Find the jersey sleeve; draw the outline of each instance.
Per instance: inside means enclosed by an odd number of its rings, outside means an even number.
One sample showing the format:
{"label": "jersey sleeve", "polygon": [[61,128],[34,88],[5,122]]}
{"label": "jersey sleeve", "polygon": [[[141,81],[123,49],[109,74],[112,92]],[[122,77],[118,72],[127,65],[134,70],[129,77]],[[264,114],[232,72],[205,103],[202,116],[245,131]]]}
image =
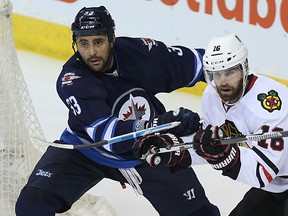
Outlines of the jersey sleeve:
{"label": "jersey sleeve", "polygon": [[[279,167],[281,167],[283,162],[283,158],[287,155],[280,152],[276,152],[267,150],[263,150],[254,146],[251,148],[243,147],[239,147],[240,151],[240,162],[241,164],[238,175],[235,179],[236,180],[258,188],[262,188],[270,184],[273,179],[278,175],[279,171]],[[233,178],[233,172],[238,170],[234,170],[231,172],[223,172],[223,175],[229,176]]]}
{"label": "jersey sleeve", "polygon": [[204,49],[199,48],[199,49],[185,47],[177,45],[169,46],[162,42],[146,38],[121,38],[117,41],[122,45],[118,47],[116,42],[117,57],[120,64],[125,65],[120,72],[123,75],[136,82],[144,88],[147,89],[154,94],[161,92],[170,92],[183,87],[189,87],[193,86],[198,82],[204,80],[202,57],[204,53]]}

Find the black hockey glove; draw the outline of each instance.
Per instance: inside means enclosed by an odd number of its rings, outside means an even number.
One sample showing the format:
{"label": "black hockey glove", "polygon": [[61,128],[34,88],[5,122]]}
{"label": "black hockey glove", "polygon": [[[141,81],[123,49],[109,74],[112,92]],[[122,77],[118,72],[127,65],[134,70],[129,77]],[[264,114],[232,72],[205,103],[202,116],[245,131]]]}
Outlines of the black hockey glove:
{"label": "black hockey glove", "polygon": [[196,133],[194,137],[194,144],[193,146],[197,154],[207,160],[208,163],[211,164],[214,169],[219,170],[227,170],[233,168],[236,163],[239,162],[239,150],[237,146],[232,144],[226,145],[222,145],[219,140],[220,137],[223,137],[223,131],[217,127],[212,128],[212,126],[208,125],[205,130],[201,130]]}
{"label": "black hockey glove", "polygon": [[163,147],[168,149],[175,144],[183,143],[182,139],[172,134],[168,134],[158,135],[149,135],[145,137],[142,137],[139,141],[135,143],[133,147],[134,151],[134,155],[140,160],[146,160],[151,167],[162,166],[160,165],[169,166],[173,166],[177,165],[181,167],[189,167],[191,164],[191,159],[190,154],[186,151],[177,151],[157,154],[157,149]]}
{"label": "black hockey glove", "polygon": [[198,131],[200,125],[199,120],[200,122],[200,118],[198,114],[191,111],[182,107],[174,111],[170,111],[156,117],[150,121],[146,124],[146,128],[161,125],[167,123],[176,121],[180,121],[182,123],[176,127],[168,130],[167,132],[174,134],[178,136],[183,136],[194,133],[194,132]]}

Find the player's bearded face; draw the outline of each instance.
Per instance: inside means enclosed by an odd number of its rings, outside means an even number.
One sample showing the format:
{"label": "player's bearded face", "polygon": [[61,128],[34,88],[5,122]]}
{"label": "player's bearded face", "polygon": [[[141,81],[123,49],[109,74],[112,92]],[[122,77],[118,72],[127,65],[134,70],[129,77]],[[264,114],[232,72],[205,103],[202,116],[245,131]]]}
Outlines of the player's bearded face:
{"label": "player's bearded face", "polygon": [[213,73],[213,77],[215,82],[216,88],[217,91],[219,95],[224,102],[234,103],[238,101],[241,97],[243,92],[243,75],[242,70],[240,66],[236,66],[227,70],[219,71]]}
{"label": "player's bearded face", "polygon": [[113,63],[112,56],[113,55],[112,51],[113,45],[108,39],[107,35],[94,35],[92,36],[79,36],[76,38],[76,42],[77,48],[85,64],[93,71],[98,73],[105,72],[112,67]]}

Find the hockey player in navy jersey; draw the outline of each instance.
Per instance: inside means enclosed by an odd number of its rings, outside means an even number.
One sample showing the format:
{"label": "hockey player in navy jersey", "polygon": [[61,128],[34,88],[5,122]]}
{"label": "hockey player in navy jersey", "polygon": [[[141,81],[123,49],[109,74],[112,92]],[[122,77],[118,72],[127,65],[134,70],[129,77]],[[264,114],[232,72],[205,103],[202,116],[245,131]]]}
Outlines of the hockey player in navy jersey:
{"label": "hockey player in navy jersey", "polygon": [[[288,90],[286,86],[267,77],[250,73],[248,65],[248,49],[236,34],[221,36],[215,36],[208,45],[203,58],[206,82],[209,84],[203,93],[202,102],[203,128],[193,135],[174,139],[179,143],[185,140],[193,143],[194,149],[189,149],[191,156],[191,165],[205,163],[211,164],[214,169],[222,171],[222,174],[252,187],[240,202],[228,216],[288,216],[288,168],[287,164],[288,152],[288,138],[284,137],[255,141],[249,141],[238,144],[223,145],[219,141],[218,137],[234,137],[246,135],[288,130]],[[167,140],[165,135],[158,136],[150,135],[139,140],[135,145],[135,152],[138,157],[146,159],[148,163],[153,166],[166,164],[166,158],[172,153],[158,154],[154,147],[174,146],[175,141]]]}
{"label": "hockey player in navy jersey", "polygon": [[[75,54],[65,63],[57,81],[57,91],[61,99],[69,110],[68,126],[58,142],[72,144],[91,143],[153,126],[175,121],[181,121],[180,125],[168,131],[179,136],[183,136],[194,132],[199,128],[199,115],[183,107],[176,111],[166,111],[162,103],[154,96],[159,92],[170,92],[179,88],[192,86],[203,79],[202,61],[203,49],[191,49],[181,46],[167,46],[162,42],[146,38],[115,37],[114,31],[115,25],[111,16],[104,6],[80,9],[71,27],[73,34],[73,47]],[[110,178],[123,184],[128,183],[140,194],[146,197],[161,216],[216,216],[220,215],[217,207],[210,203],[205,194],[204,190],[192,169],[179,167],[177,171],[171,170],[169,166],[152,169],[148,164],[136,158],[133,152],[133,145],[136,139],[132,139],[112,145],[106,145],[102,147],[77,150],[66,150],[50,146],[37,164],[16,203],[16,216],[30,216],[34,215],[49,216],[64,212],[87,191],[98,183],[104,178]],[[171,154],[170,161],[174,165],[181,161],[183,165],[187,159],[188,165],[190,160],[189,154]],[[36,175],[39,170],[50,172],[49,176]]]}

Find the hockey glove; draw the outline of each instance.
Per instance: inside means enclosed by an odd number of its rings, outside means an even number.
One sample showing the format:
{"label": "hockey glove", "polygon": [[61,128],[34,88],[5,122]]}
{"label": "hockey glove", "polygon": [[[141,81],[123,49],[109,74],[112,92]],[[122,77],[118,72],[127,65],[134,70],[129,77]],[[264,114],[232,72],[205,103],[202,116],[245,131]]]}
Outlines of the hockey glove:
{"label": "hockey glove", "polygon": [[157,154],[157,148],[166,148],[168,149],[175,144],[183,143],[182,139],[172,134],[168,134],[158,135],[149,135],[140,139],[139,141],[135,143],[133,148],[134,150],[134,154],[138,159],[147,161],[151,167],[162,166],[160,165],[169,166],[173,166],[178,165],[182,167],[188,167],[191,165],[191,161],[190,154],[186,151],[177,151],[165,153],[161,153]]}
{"label": "hockey glove", "polygon": [[232,144],[226,145],[221,145],[219,138],[223,137],[223,131],[217,127],[212,128],[212,126],[208,125],[205,130],[201,130],[196,133],[194,137],[194,142],[193,146],[197,154],[207,160],[207,162],[211,164],[214,169],[219,170],[227,170],[232,168],[239,160],[239,150],[237,146]]}
{"label": "hockey glove", "polygon": [[182,123],[176,127],[168,130],[167,132],[174,134],[178,136],[183,136],[194,133],[194,132],[198,131],[200,125],[199,120],[200,122],[200,118],[198,114],[191,111],[182,107],[174,111],[170,111],[156,117],[150,121],[146,124],[146,128],[147,128],[160,125],[167,123],[176,121],[180,121]]}

